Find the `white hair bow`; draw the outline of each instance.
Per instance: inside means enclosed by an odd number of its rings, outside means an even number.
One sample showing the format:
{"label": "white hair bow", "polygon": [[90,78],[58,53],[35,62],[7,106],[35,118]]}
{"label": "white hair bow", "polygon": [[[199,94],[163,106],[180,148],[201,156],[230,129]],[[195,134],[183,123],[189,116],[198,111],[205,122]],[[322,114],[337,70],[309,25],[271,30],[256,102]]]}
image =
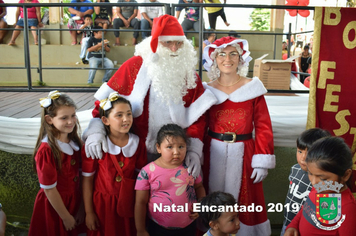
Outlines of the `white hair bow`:
{"label": "white hair bow", "polygon": [[52,104],[52,100],[56,99],[62,94],[59,91],[55,90],[56,91],[51,91],[48,95],[48,96],[44,98],[40,98],[39,104],[40,102],[41,107],[46,108]]}
{"label": "white hair bow", "polygon": [[112,104],[111,102],[115,101],[121,96],[117,93],[119,92],[113,92],[109,94],[108,98],[104,99],[100,101],[100,107],[105,111],[111,108],[112,108]]}

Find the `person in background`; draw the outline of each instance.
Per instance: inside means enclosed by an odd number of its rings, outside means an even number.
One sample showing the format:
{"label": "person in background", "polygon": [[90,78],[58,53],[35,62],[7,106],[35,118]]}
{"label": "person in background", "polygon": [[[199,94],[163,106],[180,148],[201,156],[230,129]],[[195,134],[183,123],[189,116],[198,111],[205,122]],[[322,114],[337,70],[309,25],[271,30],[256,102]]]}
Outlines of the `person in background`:
{"label": "person in background", "polygon": [[[41,15],[40,6],[36,7],[27,8],[28,23],[28,27],[32,28],[31,32],[33,36],[35,45],[38,45],[38,38],[36,29],[39,27],[43,27],[43,25],[41,21]],[[15,42],[21,31],[16,29],[24,28],[24,15],[23,8],[21,7],[17,7],[16,14],[16,25],[15,30],[14,30],[10,41],[7,45],[12,46],[16,44]],[[18,2],[19,4],[24,3],[34,3],[39,4],[38,0],[21,0]]]}
{"label": "person in background", "polygon": [[199,32],[199,24],[200,20],[203,20],[203,17],[199,10],[199,7],[196,7],[188,6],[192,3],[199,3],[199,0],[179,0],[179,4],[184,4],[182,3],[190,4],[186,7],[177,7],[176,10],[176,18],[179,19],[180,13],[183,8],[185,9],[185,14],[183,22],[181,24],[184,32],[188,31],[188,30],[192,29],[195,31]]}
{"label": "person in background", "polygon": [[[140,28],[140,23],[139,19],[136,18],[138,13],[138,6],[134,6],[130,5],[132,6],[124,6],[116,7],[116,14],[117,18],[114,19],[113,24],[113,28],[118,30],[113,32],[116,38],[115,37],[115,42],[114,46],[119,46],[120,44],[120,30],[119,32],[120,27],[124,27],[127,28],[131,27],[135,29],[135,30],[139,30]],[[137,39],[139,35],[139,31],[134,31],[132,41],[132,45],[136,45],[137,43]],[[137,1],[135,0],[118,0],[118,3],[130,2],[131,3],[137,3]]]}
{"label": "person in background", "polygon": [[[230,211],[227,210],[223,212],[216,211],[212,212],[208,211],[203,211],[199,213],[200,219],[206,228],[209,229],[203,236],[213,236],[217,235],[222,236],[230,236],[234,235],[239,231],[240,227],[240,223],[239,219],[238,212]],[[223,192],[217,191],[207,195],[201,200],[200,205],[201,208],[206,207],[213,207],[211,206],[217,207],[216,209],[223,207],[227,207],[227,206],[231,207],[236,205],[236,201],[233,195]]]}
{"label": "person in background", "polygon": [[84,24],[79,28],[85,30],[83,31],[77,31],[80,33],[82,32],[81,49],[80,57],[84,65],[90,63],[88,62],[87,43],[88,41],[93,35],[92,29],[93,25],[91,14],[90,16],[89,14],[84,16]]}
{"label": "person in background", "polygon": [[[6,16],[7,12],[6,7],[2,6],[4,7],[0,7],[0,38],[0,44],[2,44],[3,40],[6,35],[8,31],[6,30],[1,30],[2,29],[4,29],[8,27],[7,23],[4,17]],[[4,3],[3,0],[0,0],[0,3]]]}
{"label": "person in background", "polygon": [[83,197],[85,206],[87,231],[87,236],[109,236],[113,235],[128,236],[136,236],[133,213],[134,209],[134,192],[135,182],[138,172],[147,162],[145,145],[143,140],[140,140],[138,136],[129,132],[133,122],[131,103],[126,99],[120,96],[117,92],[113,92],[105,99],[100,102],[100,115],[107,134],[106,138],[109,144],[109,149],[107,153],[103,153],[103,159],[96,159],[86,158],[86,154],[82,148]]}
{"label": "person in background", "polygon": [[103,33],[102,28],[103,27],[96,26],[94,27],[93,28],[93,37],[90,37],[90,38],[87,42],[89,64],[90,68],[96,68],[94,69],[90,69],[89,72],[88,84],[89,84],[93,83],[98,66],[102,64],[105,69],[105,73],[103,79],[102,78],[102,83],[107,82],[110,78],[114,65],[112,61],[108,58],[106,57],[106,53],[104,52],[110,52],[110,47],[107,40],[102,40]]}
{"label": "person in background", "polygon": [[285,205],[291,206],[287,209],[284,209],[284,219],[281,234],[283,236],[286,228],[293,219],[307,198],[312,187],[312,185],[309,180],[308,176],[306,163],[305,161],[308,151],[314,142],[321,138],[326,137],[331,135],[328,131],[318,128],[313,128],[304,131],[300,135],[296,140],[297,148],[296,156],[298,164],[293,165],[291,168],[290,174],[288,178],[290,183],[285,202]]}
{"label": "person in background", "polygon": [[[141,18],[141,30],[147,30],[152,29],[153,23],[153,19],[163,15],[163,10],[161,6],[141,6],[143,7],[139,7],[140,12],[143,18]],[[152,34],[150,32],[142,31],[142,39],[144,39]],[[158,1],[156,0],[144,0],[143,3],[147,3],[151,2],[154,3],[158,3]]]}
{"label": "person in background", "polygon": [[[71,17],[69,20],[67,25],[70,30],[71,38],[71,45],[76,45],[77,43],[77,29],[80,29],[84,23],[84,16],[89,14],[90,15],[94,12],[94,8],[91,6],[82,6],[78,5],[80,6],[68,7],[68,11],[71,13]],[[71,3],[93,3],[89,0],[71,0]]]}
{"label": "person in background", "polygon": [[262,82],[256,77],[251,78],[247,77],[249,63],[251,59],[247,40],[226,36],[205,47],[203,56],[206,61],[204,65],[208,72],[208,77],[213,81],[207,84],[203,83],[204,87],[215,95],[218,100],[206,113],[207,119],[208,131],[204,141],[204,153],[203,172],[205,188],[209,188],[209,192],[220,191],[231,193],[235,198],[239,206],[243,205],[247,206],[253,204],[264,207],[258,212],[239,212],[240,224],[241,228],[238,234],[266,236],[271,234],[271,229],[265,205],[262,182],[268,174],[268,169],[275,168],[275,160],[272,125],[264,95],[267,91]]}
{"label": "person in background", "polygon": [[[192,212],[194,202],[195,203],[206,195],[200,174],[196,179],[188,172],[185,164],[185,160],[188,144],[188,138],[185,130],[178,125],[174,124],[166,124],[159,129],[157,136],[156,147],[160,157],[142,168],[137,178],[135,189],[136,191],[135,216],[135,222],[137,230],[137,235],[168,236],[182,235],[189,236],[196,236],[196,220],[199,216],[199,212]],[[173,203],[176,206],[183,206],[187,204],[190,211],[176,212],[160,212],[155,210],[155,205],[161,205],[162,209],[167,206],[172,206]]]}
{"label": "person in background", "polygon": [[202,49],[203,47],[203,52],[204,50],[204,48],[208,45],[209,45],[214,42],[216,38],[216,34],[210,31],[213,31],[211,30],[207,30],[205,33],[204,38],[203,45]]}
{"label": "person in background", "polygon": [[[112,7],[108,6],[95,6],[94,9],[96,16],[94,22],[95,25],[98,26],[102,27],[104,30],[108,28],[111,24],[112,18]],[[97,3],[101,3],[99,2],[106,3],[110,3],[110,1],[108,0],[97,0]],[[106,34],[106,31],[104,31],[104,34]]]}
{"label": "person in background", "polygon": [[[313,57],[312,56],[312,55],[309,51],[309,46],[308,45],[304,46],[303,52],[300,55],[297,60],[298,64],[299,72],[302,72],[307,73],[308,69],[310,68],[311,64],[308,63],[309,58]],[[300,73],[300,81],[303,85],[305,78],[308,76],[306,75],[301,75]]]}
{"label": "person in background", "polygon": [[[208,14],[210,29],[216,29],[216,21],[218,16],[220,16],[224,22],[226,26],[228,26],[230,25],[227,21],[225,13],[223,7],[205,7],[206,11],[207,9]],[[203,1],[207,4],[221,4],[220,0],[205,0]],[[204,2],[202,1],[204,0],[200,0],[200,3]],[[224,4],[226,4],[226,0],[224,0]]]}
{"label": "person in background", "polygon": [[80,213],[81,196],[79,174],[81,156],[80,151],[82,144],[78,134],[80,128],[76,113],[76,106],[73,100],[68,96],[57,91],[53,91],[49,93],[48,97],[40,99],[40,104],[42,108],[41,117],[41,124],[38,137],[33,156],[33,166],[37,174],[41,189],[39,191],[36,197],[28,235],[33,236],[77,236],[79,232],[77,227]]}

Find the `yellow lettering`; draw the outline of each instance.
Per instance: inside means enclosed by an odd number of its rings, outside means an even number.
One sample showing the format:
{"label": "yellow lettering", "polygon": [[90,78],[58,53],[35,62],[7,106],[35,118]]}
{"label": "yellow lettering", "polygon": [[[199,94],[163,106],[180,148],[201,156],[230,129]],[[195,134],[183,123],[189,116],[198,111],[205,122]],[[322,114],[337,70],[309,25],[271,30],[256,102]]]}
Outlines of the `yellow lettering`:
{"label": "yellow lettering", "polygon": [[335,119],[340,125],[340,128],[338,129],[333,130],[335,136],[341,136],[347,133],[350,127],[349,123],[346,121],[345,116],[347,116],[351,115],[350,111],[348,110],[343,110],[341,111],[340,111],[336,114]]}
{"label": "yellow lettering", "polygon": [[353,41],[349,41],[349,32],[352,30],[354,30],[354,33],[356,33],[356,21],[352,21],[348,23],[344,29],[343,34],[343,42],[346,48],[351,49],[355,48],[356,46],[356,36]]}
{"label": "yellow lettering", "polygon": [[325,98],[323,109],[323,111],[333,112],[337,112],[338,111],[338,107],[339,106],[335,105],[330,104],[333,102],[338,103],[339,101],[339,95],[333,95],[333,92],[340,92],[341,90],[341,85],[337,85],[329,84],[327,86]]}
{"label": "yellow lettering", "polygon": [[328,69],[336,69],[336,62],[328,61],[321,61],[320,66],[320,74],[318,83],[317,88],[321,89],[325,89],[326,84],[326,80],[329,79],[334,79],[334,72],[328,71]]}
{"label": "yellow lettering", "polygon": [[356,148],[356,134],[355,136],[356,132],[356,128],[354,127],[353,126],[350,130],[350,134],[354,135],[353,144],[352,145],[352,149],[351,147],[352,152],[355,152]]}
{"label": "yellow lettering", "polygon": [[342,8],[326,7],[325,8],[324,21],[324,25],[338,25],[340,23],[341,19],[341,14],[340,9]]}

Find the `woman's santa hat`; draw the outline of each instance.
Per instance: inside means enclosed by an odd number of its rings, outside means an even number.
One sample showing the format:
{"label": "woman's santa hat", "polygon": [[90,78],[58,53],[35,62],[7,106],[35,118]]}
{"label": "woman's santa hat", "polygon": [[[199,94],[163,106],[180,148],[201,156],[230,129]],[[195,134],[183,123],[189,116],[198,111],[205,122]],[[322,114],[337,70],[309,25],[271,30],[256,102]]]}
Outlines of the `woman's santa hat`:
{"label": "woman's santa hat", "polygon": [[226,47],[234,44],[238,44],[242,50],[242,54],[240,55],[243,60],[243,65],[248,67],[249,63],[252,59],[252,57],[250,57],[250,52],[248,48],[248,41],[244,39],[237,39],[233,37],[229,36],[225,37],[223,37],[214,41],[212,44],[208,45],[204,48],[203,57],[203,65],[206,70],[209,71],[215,59],[216,58],[211,58],[211,54],[218,49],[222,49],[226,48]]}
{"label": "woman's santa hat", "polygon": [[151,34],[151,44],[150,42],[152,53],[156,54],[158,43],[160,41],[185,41],[186,39],[184,32],[181,26],[178,21],[174,16],[168,15],[167,14],[156,18],[154,18]]}

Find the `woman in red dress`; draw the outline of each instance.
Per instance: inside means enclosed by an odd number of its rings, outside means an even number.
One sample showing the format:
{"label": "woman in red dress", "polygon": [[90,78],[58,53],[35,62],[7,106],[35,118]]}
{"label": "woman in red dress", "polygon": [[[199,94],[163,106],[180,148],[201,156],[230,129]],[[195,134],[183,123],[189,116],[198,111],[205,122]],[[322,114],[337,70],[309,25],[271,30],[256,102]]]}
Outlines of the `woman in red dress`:
{"label": "woman in red dress", "polygon": [[[210,192],[221,191],[231,193],[237,200],[238,206],[251,206],[253,203],[255,212],[239,212],[241,228],[237,235],[271,235],[270,225],[266,212],[262,184],[262,180],[268,175],[268,169],[275,168],[275,160],[272,127],[268,109],[263,95],[267,92],[261,81],[256,77],[247,79],[248,64],[251,59],[247,40],[237,39],[233,37],[222,37],[206,47],[204,51],[205,67],[208,71],[208,75],[212,82],[203,85],[217,97],[218,101],[207,113],[208,130],[204,143],[204,156],[203,171],[205,186]],[[253,131],[256,136],[253,138]]]}

